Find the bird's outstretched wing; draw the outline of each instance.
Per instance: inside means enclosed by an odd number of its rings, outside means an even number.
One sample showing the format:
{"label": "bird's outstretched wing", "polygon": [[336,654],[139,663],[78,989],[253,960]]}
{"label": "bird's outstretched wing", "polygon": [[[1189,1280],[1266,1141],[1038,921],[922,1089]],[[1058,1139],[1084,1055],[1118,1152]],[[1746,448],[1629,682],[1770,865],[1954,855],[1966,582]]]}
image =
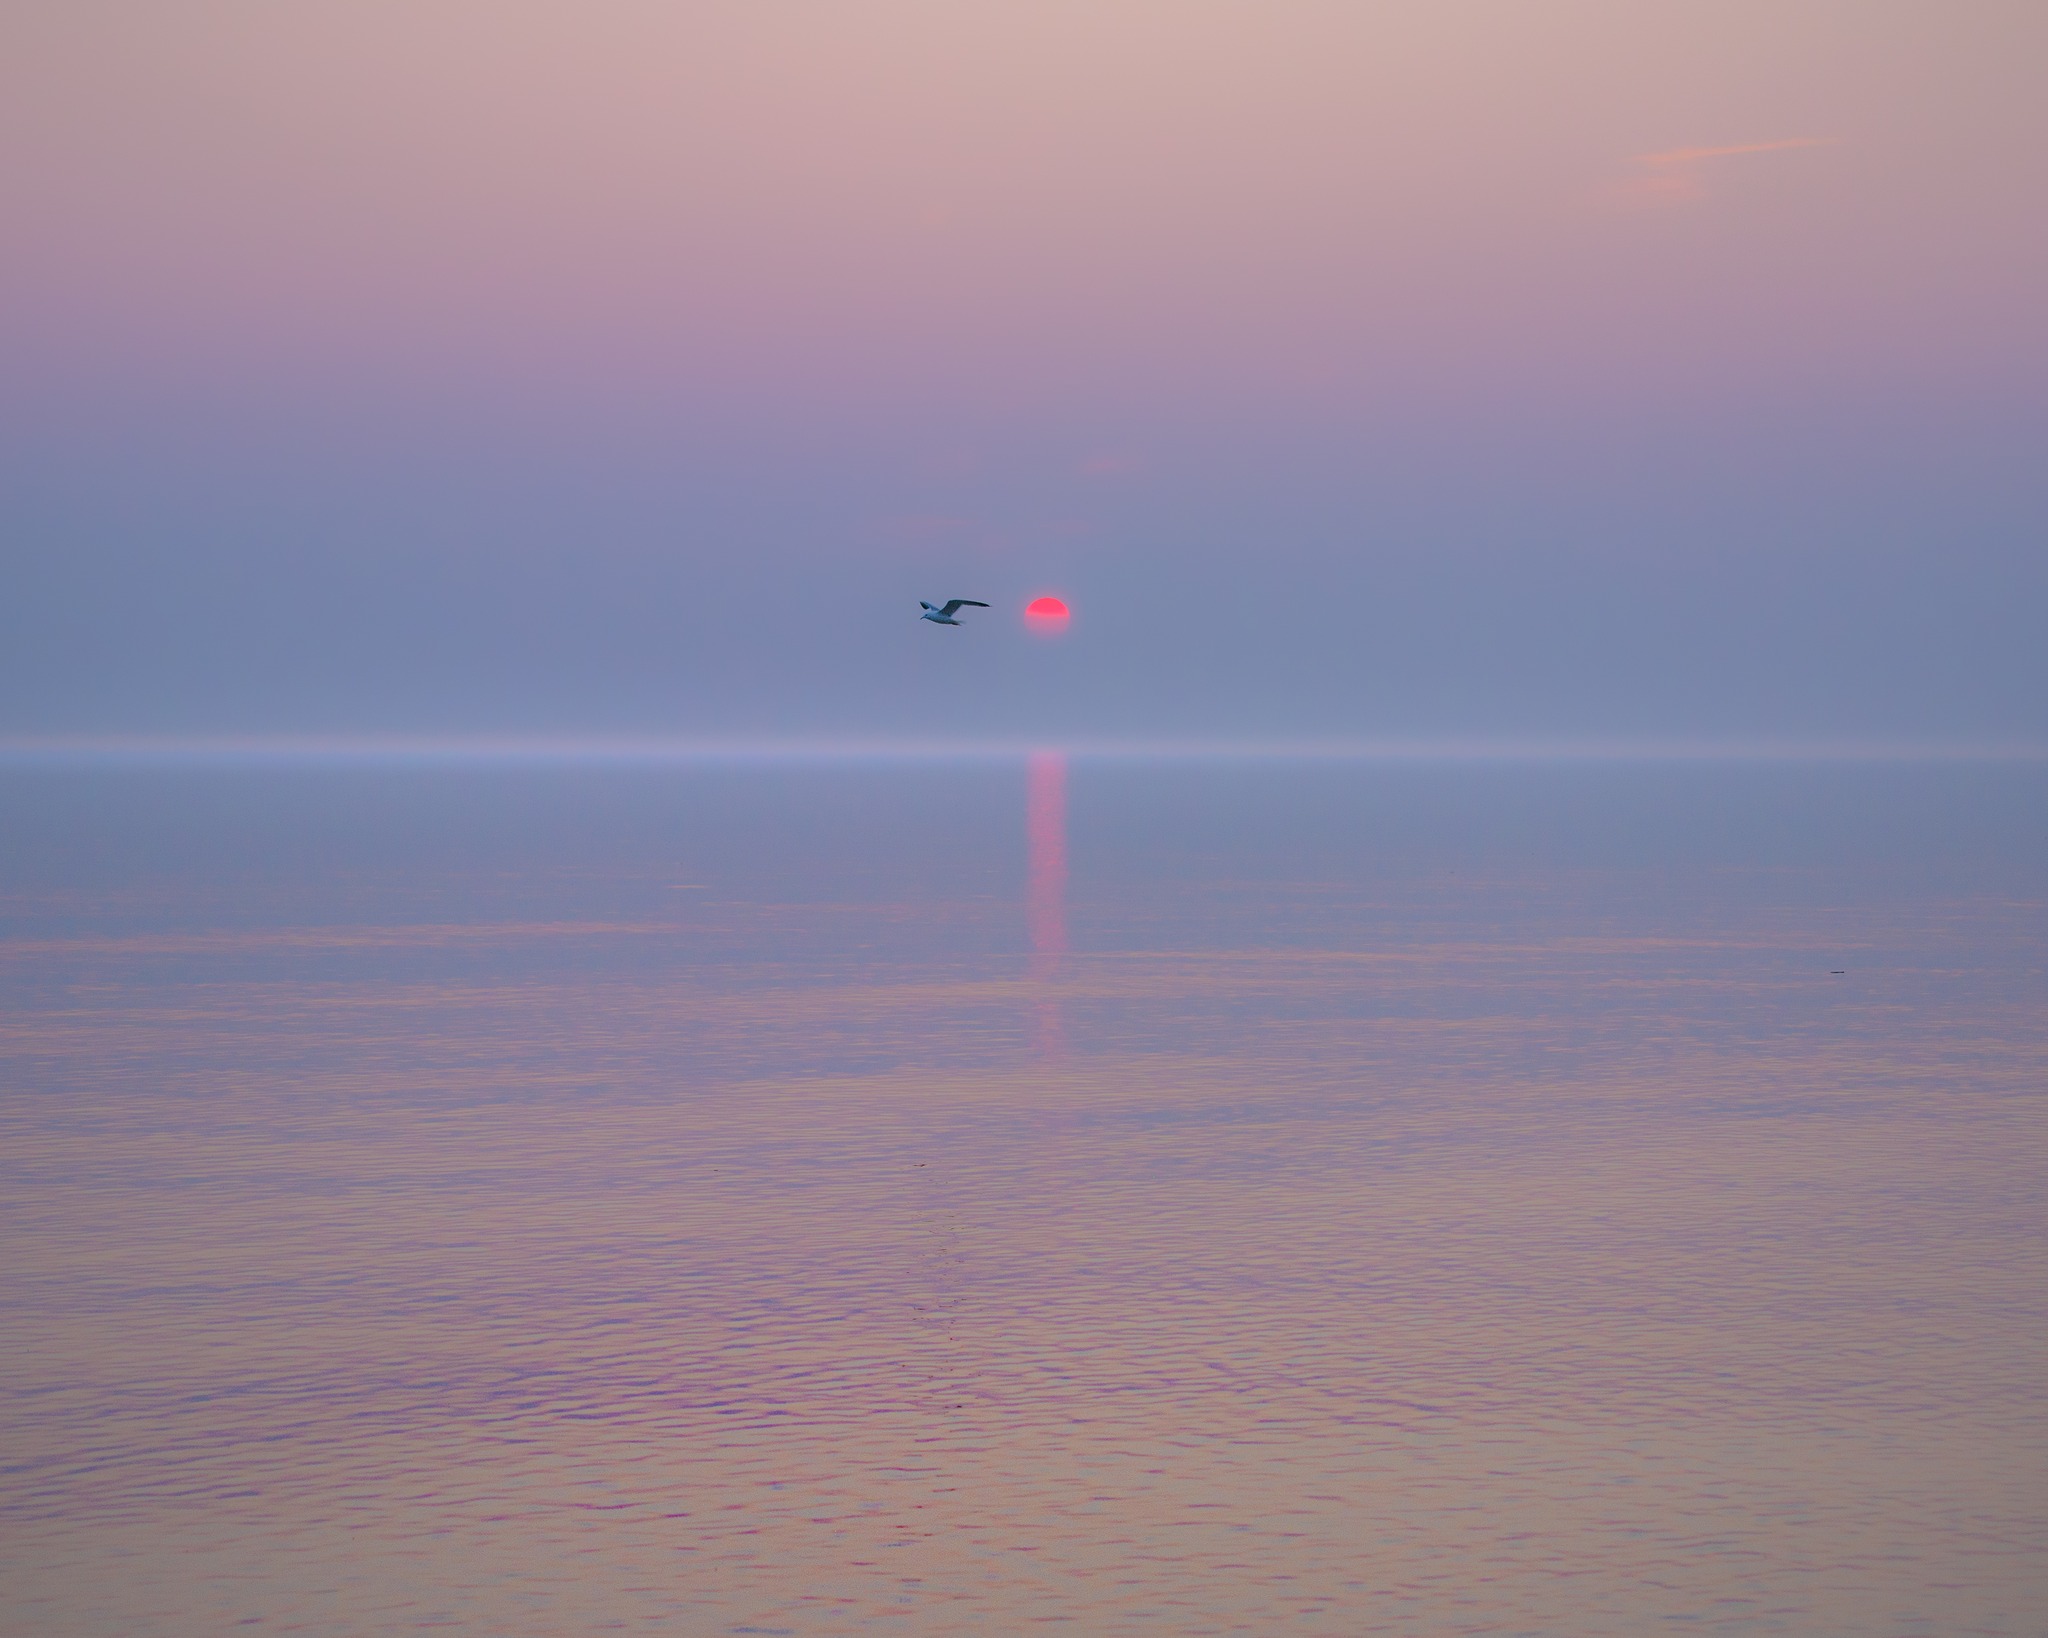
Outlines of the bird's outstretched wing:
{"label": "bird's outstretched wing", "polygon": [[947,617],[954,615],[960,608],[969,606],[985,608],[991,606],[984,602],[966,599],[950,599],[940,612]]}

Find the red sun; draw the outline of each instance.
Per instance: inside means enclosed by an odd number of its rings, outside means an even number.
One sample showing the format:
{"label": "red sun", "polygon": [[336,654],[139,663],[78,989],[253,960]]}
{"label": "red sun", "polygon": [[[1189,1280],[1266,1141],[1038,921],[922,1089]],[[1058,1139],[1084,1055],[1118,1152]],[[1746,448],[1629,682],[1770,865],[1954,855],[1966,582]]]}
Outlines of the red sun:
{"label": "red sun", "polygon": [[1025,611],[1027,623],[1032,629],[1049,634],[1056,633],[1065,629],[1070,617],[1068,606],[1056,597],[1042,596],[1030,602]]}

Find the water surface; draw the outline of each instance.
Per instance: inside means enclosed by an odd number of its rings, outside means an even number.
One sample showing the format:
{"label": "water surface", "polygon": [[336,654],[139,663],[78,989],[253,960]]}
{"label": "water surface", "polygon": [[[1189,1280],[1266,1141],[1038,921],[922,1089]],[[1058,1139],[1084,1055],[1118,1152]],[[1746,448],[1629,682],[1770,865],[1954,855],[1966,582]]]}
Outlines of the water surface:
{"label": "water surface", "polygon": [[2038,1634],[2048,1601],[2048,1292],[2045,774],[2031,768],[1111,763],[1021,762],[665,768],[17,768],[2,775],[6,1352],[0,1561],[17,1630],[54,1634],[764,1632],[1542,1633]]}

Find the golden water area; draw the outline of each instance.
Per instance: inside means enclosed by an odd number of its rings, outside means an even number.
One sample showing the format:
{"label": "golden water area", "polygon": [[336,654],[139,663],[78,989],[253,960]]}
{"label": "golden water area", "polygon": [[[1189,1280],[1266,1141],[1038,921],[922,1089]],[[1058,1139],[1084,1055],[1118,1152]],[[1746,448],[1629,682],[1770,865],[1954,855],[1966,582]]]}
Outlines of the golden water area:
{"label": "golden water area", "polygon": [[909,867],[841,900],[619,872],[520,909],[480,893],[463,919],[422,886],[418,919],[216,876],[18,886],[7,962],[4,1451],[0,1512],[4,1631],[41,1634],[1073,1632],[2035,1634],[2048,1630],[2048,1231],[2042,904],[2012,893],[1727,894],[1713,874],[1635,914],[1600,873],[1513,861],[1397,882],[1289,874],[1240,838],[1237,875],[1119,887],[1067,825],[1068,770],[1032,765],[1010,888],[930,904]]}

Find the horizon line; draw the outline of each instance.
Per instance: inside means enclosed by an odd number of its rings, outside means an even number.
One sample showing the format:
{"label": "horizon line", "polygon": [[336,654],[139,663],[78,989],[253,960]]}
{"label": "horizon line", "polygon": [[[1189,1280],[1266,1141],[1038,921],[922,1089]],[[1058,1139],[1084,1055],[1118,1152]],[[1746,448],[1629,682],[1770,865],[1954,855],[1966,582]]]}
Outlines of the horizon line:
{"label": "horizon line", "polygon": [[68,764],[467,764],[592,764],[643,765],[736,762],[1012,760],[1047,753],[1102,760],[1267,760],[1401,762],[2027,762],[2048,760],[2048,741],[1674,736],[1330,736],[1326,737],[1022,736],[1003,737],[555,735],[481,734],[131,735],[0,735],[0,766]]}

